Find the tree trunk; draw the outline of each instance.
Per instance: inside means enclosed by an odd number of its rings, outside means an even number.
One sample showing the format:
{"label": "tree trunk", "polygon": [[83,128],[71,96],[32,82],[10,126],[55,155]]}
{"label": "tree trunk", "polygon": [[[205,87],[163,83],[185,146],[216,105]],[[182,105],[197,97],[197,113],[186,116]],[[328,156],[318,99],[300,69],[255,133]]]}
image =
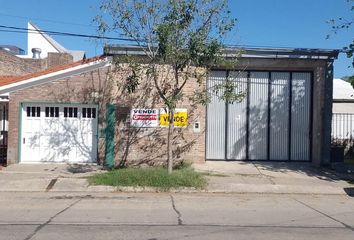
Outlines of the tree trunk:
{"label": "tree trunk", "polygon": [[167,140],[167,163],[168,173],[172,173],[173,163],[173,155],[172,148],[173,148],[172,143],[174,124],[174,109],[169,109],[169,113],[168,117],[169,121],[168,131]]}

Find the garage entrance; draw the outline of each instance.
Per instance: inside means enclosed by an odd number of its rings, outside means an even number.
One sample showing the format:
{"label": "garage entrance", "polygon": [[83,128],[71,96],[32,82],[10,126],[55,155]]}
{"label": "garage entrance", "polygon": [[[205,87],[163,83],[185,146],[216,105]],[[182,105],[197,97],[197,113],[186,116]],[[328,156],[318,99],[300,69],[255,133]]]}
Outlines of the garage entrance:
{"label": "garage entrance", "polygon": [[206,160],[258,160],[297,161],[311,161],[311,140],[312,130],[311,126],[312,118],[311,111],[312,73],[308,72],[246,71],[241,72],[227,71],[213,71],[209,74],[207,86],[209,90],[224,81],[231,81],[237,90],[242,92],[246,95],[241,102],[228,103],[219,99],[218,96],[213,96],[207,107],[207,133]]}
{"label": "garage entrance", "polygon": [[48,104],[22,103],[22,114],[20,142],[21,163],[32,162],[57,162],[80,163],[92,163],[97,162],[97,125],[98,121],[96,105],[62,104]]}

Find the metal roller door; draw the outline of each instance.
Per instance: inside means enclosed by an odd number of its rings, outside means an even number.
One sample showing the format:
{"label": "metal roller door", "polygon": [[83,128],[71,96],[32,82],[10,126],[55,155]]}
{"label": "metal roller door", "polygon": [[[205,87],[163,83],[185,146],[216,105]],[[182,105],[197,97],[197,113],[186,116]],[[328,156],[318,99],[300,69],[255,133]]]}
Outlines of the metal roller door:
{"label": "metal roller door", "polygon": [[221,160],[267,160],[290,161],[307,161],[311,160],[310,148],[311,140],[311,87],[312,75],[308,72],[277,72],[255,71],[235,72],[229,71],[212,71],[208,79],[208,89],[227,79],[234,82],[236,90],[247,93],[245,98],[241,102],[229,103],[220,100],[217,96],[213,96],[207,108],[207,134],[206,159]]}
{"label": "metal roller door", "polygon": [[58,162],[81,163],[92,163],[97,161],[97,107],[94,105],[60,104],[38,104],[22,104],[21,139],[20,145],[21,153],[21,163],[32,162]]}
{"label": "metal roller door", "polygon": [[251,72],[249,82],[250,80],[249,90],[248,95],[249,93],[249,129],[248,127],[249,135],[248,144],[249,146],[248,159],[253,160],[267,160],[267,144],[266,144],[268,136],[268,88],[269,76],[268,72]]}
{"label": "metal roller door", "polygon": [[289,101],[290,79],[290,73],[286,72],[271,72],[270,103],[270,124],[269,133],[270,135],[269,140],[270,154],[269,158],[272,160],[287,160],[289,156]]}
{"label": "metal roller door", "polygon": [[[247,143],[246,132],[247,132],[246,125],[246,116],[247,118],[246,109],[247,111],[246,101],[231,103],[227,104],[227,151],[227,159],[246,159],[246,147]],[[229,76],[229,80],[233,82],[237,91],[244,93],[248,92],[247,91],[247,72],[230,72]]]}
{"label": "metal roller door", "polygon": [[310,155],[309,141],[310,137],[310,131],[311,127],[310,124],[311,100],[310,98],[311,78],[310,74],[306,73],[292,73],[292,90],[291,97],[292,95],[291,114],[291,160],[304,160],[309,159]]}
{"label": "metal roller door", "polygon": [[[207,126],[208,132],[206,142],[207,140],[206,152],[207,150],[206,156],[207,154],[208,159],[212,159],[216,160],[225,158],[225,146],[226,142],[225,137],[225,126],[226,109],[225,102],[219,99],[217,95],[211,95],[211,101],[207,107]],[[215,85],[219,84],[226,79],[226,71],[211,71],[208,77],[208,81],[207,88],[212,89]],[[219,96],[221,96],[223,92],[219,92]]]}

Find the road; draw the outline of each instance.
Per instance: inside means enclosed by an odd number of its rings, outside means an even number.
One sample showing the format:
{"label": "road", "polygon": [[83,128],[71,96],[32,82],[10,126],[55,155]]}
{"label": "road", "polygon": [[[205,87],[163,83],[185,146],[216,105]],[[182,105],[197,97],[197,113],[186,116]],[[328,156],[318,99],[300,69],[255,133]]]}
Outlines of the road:
{"label": "road", "polygon": [[67,240],[82,239],[88,240],[95,239],[113,240],[120,239],[144,239],[148,240],[167,239],[300,239],[354,239],[354,197],[339,195],[277,195],[255,194],[174,194],[160,193],[156,194],[96,193],[89,194],[85,193],[52,192],[0,192],[0,239],[8,240],[17,239],[26,240],[63,239]]}

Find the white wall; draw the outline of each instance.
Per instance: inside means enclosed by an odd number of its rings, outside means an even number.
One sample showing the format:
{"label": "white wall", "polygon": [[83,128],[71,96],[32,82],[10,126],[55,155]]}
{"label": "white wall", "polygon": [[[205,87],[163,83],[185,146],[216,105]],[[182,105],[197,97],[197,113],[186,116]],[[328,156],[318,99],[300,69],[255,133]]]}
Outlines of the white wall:
{"label": "white wall", "polygon": [[354,115],[354,103],[338,103],[334,102],[333,104],[332,111],[334,113],[353,113]]}
{"label": "white wall", "polygon": [[40,48],[42,51],[40,56],[42,57],[40,58],[45,58],[48,56],[48,52],[53,52],[58,53],[58,50],[52,45],[47,40],[43,35],[37,32],[29,31],[32,30],[36,30],[32,24],[30,23],[28,23],[28,29],[30,29],[28,32],[28,45],[27,54],[29,58],[32,58],[32,48]]}

